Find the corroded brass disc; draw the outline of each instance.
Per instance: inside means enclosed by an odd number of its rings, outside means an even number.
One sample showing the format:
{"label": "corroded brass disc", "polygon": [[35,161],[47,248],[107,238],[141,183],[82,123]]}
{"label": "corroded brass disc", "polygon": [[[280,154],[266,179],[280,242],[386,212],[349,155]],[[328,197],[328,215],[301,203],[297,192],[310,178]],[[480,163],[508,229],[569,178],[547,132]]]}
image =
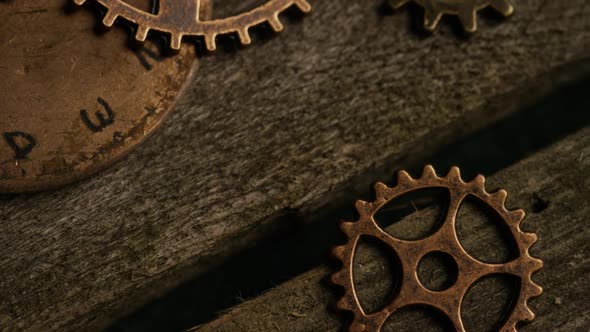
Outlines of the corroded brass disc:
{"label": "corroded brass disc", "polygon": [[24,0],[0,1],[0,193],[30,192],[53,188],[84,177],[102,169],[120,158],[138,144],[158,126],[170,108],[190,73],[196,58],[192,47],[185,47],[175,57],[162,57],[157,47],[150,43],[137,50],[128,48],[128,33],[122,29],[112,29],[108,33],[98,34],[93,31],[99,17],[89,10],[80,9],[70,13],[65,12],[66,0]]}

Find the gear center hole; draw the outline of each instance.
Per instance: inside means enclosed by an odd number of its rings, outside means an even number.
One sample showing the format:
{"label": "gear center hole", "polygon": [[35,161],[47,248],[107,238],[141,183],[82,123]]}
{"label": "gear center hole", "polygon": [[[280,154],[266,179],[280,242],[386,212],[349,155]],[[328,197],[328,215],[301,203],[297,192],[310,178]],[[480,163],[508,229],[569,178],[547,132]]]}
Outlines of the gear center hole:
{"label": "gear center hole", "polygon": [[434,251],[423,256],[418,263],[418,279],[423,286],[429,290],[434,291],[443,291],[451,287],[456,283],[458,276],[458,268],[457,264],[452,256],[446,253],[439,251]]}

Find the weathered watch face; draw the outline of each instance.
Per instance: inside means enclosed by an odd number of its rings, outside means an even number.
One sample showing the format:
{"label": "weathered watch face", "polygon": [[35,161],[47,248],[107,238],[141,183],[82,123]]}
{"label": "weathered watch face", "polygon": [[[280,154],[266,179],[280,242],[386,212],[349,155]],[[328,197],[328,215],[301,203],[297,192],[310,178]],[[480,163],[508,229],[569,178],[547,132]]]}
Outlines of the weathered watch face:
{"label": "weathered watch face", "polygon": [[65,8],[69,2],[65,0],[24,0],[10,1],[0,0],[0,193],[28,192],[52,188],[81,178],[102,169],[121,157],[138,144],[157,127],[169,110],[190,73],[196,58],[193,47],[183,47],[178,55],[163,58],[159,49],[150,41],[136,50],[129,47],[129,34],[123,29],[112,29],[104,34],[95,32],[100,18],[94,11],[80,8],[69,13]]}

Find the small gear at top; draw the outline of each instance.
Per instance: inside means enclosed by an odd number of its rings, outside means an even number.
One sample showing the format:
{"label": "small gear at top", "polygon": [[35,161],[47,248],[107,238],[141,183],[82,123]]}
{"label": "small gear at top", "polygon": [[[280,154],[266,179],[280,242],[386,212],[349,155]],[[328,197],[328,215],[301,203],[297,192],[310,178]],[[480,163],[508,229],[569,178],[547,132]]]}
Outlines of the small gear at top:
{"label": "small gear at top", "polygon": [[[396,187],[389,187],[382,183],[375,184],[376,199],[371,202],[359,201],[355,203],[359,218],[356,222],[342,222],[341,227],[347,238],[347,244],[334,248],[333,255],[342,262],[342,269],[332,275],[332,282],[344,288],[345,294],[335,305],[341,310],[352,312],[354,317],[348,329],[355,332],[363,331],[367,332],[380,331],[389,316],[401,309],[409,306],[418,305],[434,307],[447,316],[457,332],[466,332],[461,317],[461,307],[466,293],[475,282],[486,276],[502,274],[513,275],[519,278],[520,282],[518,293],[514,295],[514,303],[503,322],[500,331],[516,332],[516,326],[519,321],[534,319],[534,314],[528,307],[527,302],[529,298],[539,296],[543,289],[531,280],[532,274],[542,268],[543,262],[529,255],[529,249],[538,239],[534,233],[523,232],[519,227],[525,215],[523,210],[506,210],[505,203],[507,193],[503,189],[489,194],[485,189],[485,178],[480,175],[470,182],[463,182],[458,167],[453,167],[447,176],[439,177],[432,166],[426,166],[421,177],[414,180],[405,170],[399,173]],[[509,230],[517,246],[518,256],[509,262],[496,264],[485,263],[470,256],[459,242],[455,224],[460,205],[469,196],[474,196],[497,212]],[[449,205],[443,222],[435,233],[424,238],[412,241],[398,239],[388,234],[378,226],[374,218],[375,214],[389,202],[407,193],[425,188],[445,188],[450,195]],[[366,313],[361,306],[355,290],[353,275],[353,265],[356,251],[360,238],[366,236],[378,239],[396,252],[403,274],[400,287],[386,305],[374,313]],[[421,259],[432,252],[441,252],[449,255],[455,261],[458,273],[453,285],[443,291],[433,291],[424,287],[419,280],[416,269]]]}
{"label": "small gear at top", "polygon": [[[299,8],[302,12],[307,13],[311,11],[311,5],[305,0],[270,0],[264,4],[247,12],[221,19],[209,20],[202,20],[202,14],[210,9],[210,0],[188,0],[184,1],[164,0],[158,0],[157,13],[153,14],[134,7],[123,0],[93,0],[105,7],[107,11],[103,19],[103,24],[108,27],[112,26],[116,19],[120,17],[137,25],[135,37],[138,41],[145,41],[150,30],[166,33],[170,35],[170,47],[175,50],[180,49],[183,36],[190,36],[203,37],[208,50],[213,52],[216,48],[216,36],[226,34],[237,33],[242,44],[246,45],[252,43],[248,30],[252,27],[267,21],[275,32],[283,31],[283,26],[279,19],[279,14],[293,5]],[[81,5],[90,0],[73,0],[76,4]]]}
{"label": "small gear at top", "polygon": [[413,1],[423,7],[425,11],[424,20],[424,25],[427,30],[431,31],[435,30],[443,14],[457,15],[466,31],[471,33],[477,31],[477,12],[486,7],[490,6],[505,16],[510,16],[514,11],[514,7],[510,0],[389,0],[391,5],[396,9],[404,5],[408,2]]}

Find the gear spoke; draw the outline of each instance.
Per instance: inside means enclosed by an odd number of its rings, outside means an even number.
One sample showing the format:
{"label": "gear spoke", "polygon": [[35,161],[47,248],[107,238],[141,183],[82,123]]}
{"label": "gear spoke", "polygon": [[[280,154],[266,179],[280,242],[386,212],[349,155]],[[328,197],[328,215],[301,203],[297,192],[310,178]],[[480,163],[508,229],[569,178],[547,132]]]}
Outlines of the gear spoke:
{"label": "gear spoke", "polygon": [[450,199],[448,209],[447,207],[445,218],[441,227],[443,229],[447,232],[455,232],[456,219],[458,215],[459,209],[466,195],[459,195],[455,192],[451,191]]}
{"label": "gear spoke", "polygon": [[505,16],[508,16],[512,14],[514,10],[514,8],[510,0],[492,0],[490,4],[494,9],[501,13]]}

